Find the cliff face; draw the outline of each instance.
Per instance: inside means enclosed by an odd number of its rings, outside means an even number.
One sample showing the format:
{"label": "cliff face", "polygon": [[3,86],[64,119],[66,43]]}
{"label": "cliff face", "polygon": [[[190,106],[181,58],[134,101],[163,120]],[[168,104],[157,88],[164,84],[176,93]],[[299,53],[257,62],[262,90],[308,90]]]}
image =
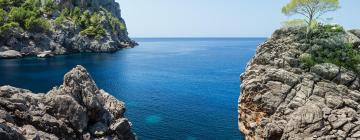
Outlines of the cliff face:
{"label": "cliff face", "polygon": [[[84,52],[113,52],[123,48],[132,47],[138,45],[128,37],[125,21],[121,17],[119,4],[113,0],[19,0],[17,4],[4,4],[0,3],[0,15],[5,17],[0,20],[4,23],[0,23],[0,58],[13,58],[25,56],[32,56],[45,57],[60,54],[64,54]],[[29,13],[27,14],[16,14],[18,13]]]}
{"label": "cliff face", "polygon": [[99,89],[86,70],[81,66],[77,66],[65,75],[63,85],[55,87],[46,94],[39,93],[37,94],[25,89],[21,89],[9,86],[4,86],[0,87],[0,140],[23,139],[100,139],[109,139],[132,140],[137,139],[131,130],[131,124],[124,116],[125,108],[124,103],[118,100],[103,90]]}
{"label": "cliff face", "polygon": [[[239,128],[245,135],[247,139],[267,139],[271,140],[278,139],[342,139],[347,138],[360,139],[360,78],[358,74],[352,70],[349,70],[330,63],[322,63],[307,67],[304,66],[299,57],[303,54],[320,46],[310,46],[305,40],[305,36],[301,36],[296,29],[287,28],[278,30],[264,43],[258,47],[256,54],[248,64],[245,72],[241,76],[242,82],[238,108],[239,116]],[[359,30],[354,30],[337,37],[350,41],[354,46],[356,50],[360,51],[360,34]]]}

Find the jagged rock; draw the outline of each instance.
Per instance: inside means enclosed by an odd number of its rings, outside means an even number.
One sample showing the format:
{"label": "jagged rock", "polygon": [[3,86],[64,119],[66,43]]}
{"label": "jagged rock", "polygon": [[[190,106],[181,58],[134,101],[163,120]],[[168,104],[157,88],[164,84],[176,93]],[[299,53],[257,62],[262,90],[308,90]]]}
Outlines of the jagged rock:
{"label": "jagged rock", "polygon": [[130,122],[124,117],[125,107],[123,102],[119,101],[114,97],[97,87],[95,83],[84,67],[77,66],[65,75],[63,85],[55,87],[46,94],[39,93],[35,94],[28,90],[7,86],[0,87],[0,139],[93,139],[101,137],[105,138],[133,140],[137,138],[131,130]]}
{"label": "jagged rock", "polygon": [[[266,139],[270,140],[305,139],[360,139],[360,80],[358,73],[330,63],[317,64],[311,67],[305,67],[300,63],[299,59],[305,57],[309,49],[315,49],[323,47],[318,45],[311,46],[306,44],[304,33],[296,28],[284,28],[277,31],[264,43],[258,47],[255,56],[248,64],[245,71],[241,76],[241,95],[239,99],[238,109],[239,115],[239,130],[245,134],[246,139],[253,140]],[[350,33],[345,33],[344,36],[339,36],[339,39],[352,38],[354,45],[359,39],[359,30],[351,30]]]}

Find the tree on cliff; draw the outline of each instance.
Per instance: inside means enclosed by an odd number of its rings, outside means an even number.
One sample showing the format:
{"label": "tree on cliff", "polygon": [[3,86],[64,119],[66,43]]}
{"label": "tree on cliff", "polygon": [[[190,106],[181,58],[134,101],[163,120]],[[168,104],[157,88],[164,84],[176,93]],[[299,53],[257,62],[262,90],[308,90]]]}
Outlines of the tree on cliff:
{"label": "tree on cliff", "polygon": [[305,21],[307,25],[307,32],[308,34],[311,30],[312,26],[316,21],[316,20],[324,14],[328,12],[334,11],[340,8],[339,4],[339,0],[291,0],[289,3],[282,8],[282,13],[289,16],[294,15],[301,15],[305,17]]}

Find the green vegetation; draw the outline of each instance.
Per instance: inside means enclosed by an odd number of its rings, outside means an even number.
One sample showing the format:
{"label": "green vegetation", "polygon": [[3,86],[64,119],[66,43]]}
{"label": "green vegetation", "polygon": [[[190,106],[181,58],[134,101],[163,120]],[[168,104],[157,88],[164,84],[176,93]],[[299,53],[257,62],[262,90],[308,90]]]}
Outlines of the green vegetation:
{"label": "green vegetation", "polygon": [[303,26],[305,24],[304,20],[300,19],[294,19],[296,20],[291,20],[283,22],[283,26],[288,27],[294,27]]}
{"label": "green vegetation", "polygon": [[110,12],[103,8],[96,11],[92,11],[86,10],[76,7],[69,9],[66,8],[62,9],[59,8],[54,0],[0,0],[0,33],[13,28],[17,28],[32,32],[47,32],[51,30],[51,25],[49,17],[51,17],[54,12],[60,12],[59,16],[55,18],[54,25],[60,27],[66,22],[71,25],[79,27],[81,31],[80,34],[91,37],[100,37],[106,35],[106,32],[105,28],[108,28],[113,31],[112,33],[116,34],[121,32],[126,29],[125,24],[118,19],[117,17],[113,16]]}
{"label": "green vegetation", "polygon": [[309,33],[316,23],[317,19],[321,17],[324,14],[331,11],[334,11],[340,8],[338,0],[291,0],[289,3],[282,8],[282,13],[289,16],[294,15],[301,15],[305,17],[304,21],[307,25],[307,33]]}
{"label": "green vegetation", "polygon": [[109,12],[105,9],[103,10],[106,12],[106,16],[107,16],[109,20],[107,21],[109,21],[112,28],[113,32],[118,33],[119,31],[123,31],[127,29],[126,28],[125,24],[121,22],[118,18],[115,17]]}
{"label": "green vegetation", "polygon": [[98,26],[94,27],[95,26],[90,26],[84,30],[80,32],[82,35],[86,35],[92,37],[97,37],[97,38],[105,35],[105,31],[102,27]]}
{"label": "green vegetation", "polygon": [[47,20],[41,17],[39,18],[31,17],[27,19],[26,18],[25,25],[25,29],[35,32],[42,32],[50,30],[50,25]]}
{"label": "green vegetation", "polygon": [[[9,30],[13,28],[20,28],[33,32],[44,32],[49,31],[50,27],[50,25],[47,19],[44,18],[40,15],[44,14],[40,9],[44,8],[48,10],[48,11],[52,8],[49,8],[50,4],[43,6],[42,7],[40,3],[39,5],[39,1],[33,0],[0,0],[0,13],[1,19],[0,28],[1,28],[0,32],[5,32],[3,31]],[[44,2],[48,2],[51,0],[47,0]]]}
{"label": "green vegetation", "polygon": [[300,60],[305,66],[310,67],[316,64],[325,63],[331,63],[344,68],[355,71],[355,72],[360,73],[360,69],[359,69],[358,65],[360,65],[360,55],[358,51],[354,47],[351,43],[348,42],[346,38],[345,39],[346,34],[342,26],[338,25],[318,25],[313,31],[312,35],[312,39],[310,41],[311,46],[306,53],[299,56]]}
{"label": "green vegetation", "polygon": [[113,33],[118,33],[125,30],[126,29],[125,24],[121,22],[118,18],[114,17],[110,12],[103,8],[99,9],[101,10],[97,12],[92,12],[88,10],[86,10],[82,11],[79,7],[75,7],[74,9],[63,9],[60,14],[55,20],[55,25],[60,26],[61,26],[64,21],[68,21],[72,23],[77,26],[81,27],[81,35],[85,35],[91,37],[96,37],[98,38],[102,36],[106,35],[105,27],[103,25],[104,22],[108,22],[110,25]]}

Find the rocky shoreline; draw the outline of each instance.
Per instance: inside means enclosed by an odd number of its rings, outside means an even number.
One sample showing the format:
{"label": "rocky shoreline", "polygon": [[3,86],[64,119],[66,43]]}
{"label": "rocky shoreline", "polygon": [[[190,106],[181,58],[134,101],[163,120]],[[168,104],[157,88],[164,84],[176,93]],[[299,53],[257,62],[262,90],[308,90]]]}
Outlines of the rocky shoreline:
{"label": "rocky shoreline", "polygon": [[[310,46],[304,42],[304,37],[299,35],[297,29],[288,28],[284,28],[277,31],[264,43],[257,48],[256,54],[248,64],[245,72],[241,76],[241,95],[239,99],[238,109],[239,115],[239,128],[245,135],[247,140],[264,139],[274,140],[279,139],[285,140],[288,139],[343,139],[351,140],[360,139],[360,77],[356,72],[330,63],[317,64],[308,68],[304,67],[299,57],[310,49],[319,48],[319,46]],[[343,37],[351,43],[357,51],[360,51],[360,30],[352,30],[347,32],[344,36],[337,37],[339,39]]]}
{"label": "rocky shoreline", "polygon": [[131,130],[131,123],[124,117],[125,107],[124,103],[118,100],[103,90],[99,89],[85,68],[81,66],[77,66],[64,76],[64,81],[62,85],[54,88],[45,94],[43,93],[33,93],[29,90],[17,88],[9,86],[0,86],[0,140],[25,139],[82,139],[86,140],[95,139],[108,139],[131,140],[137,139],[135,135]]}
{"label": "rocky shoreline", "polygon": [[[39,18],[45,20],[47,29],[46,31],[33,31],[23,28],[25,27],[8,28],[7,26],[19,26],[18,23],[12,21],[8,24],[1,26],[4,23],[0,23],[0,58],[7,58],[7,59],[31,56],[38,57],[50,57],[56,55],[60,55],[76,53],[97,52],[114,52],[126,48],[131,48],[139,44],[129,38],[125,22],[121,15],[120,5],[113,0],[91,0],[87,1],[75,0],[47,0],[45,1],[39,1],[42,5],[46,5],[48,1],[54,2],[55,8],[48,12],[43,12]],[[44,9],[44,7],[36,7],[40,10]],[[12,12],[8,9],[7,14]],[[8,6],[3,9],[9,8]],[[15,7],[15,9],[20,7]]]}

